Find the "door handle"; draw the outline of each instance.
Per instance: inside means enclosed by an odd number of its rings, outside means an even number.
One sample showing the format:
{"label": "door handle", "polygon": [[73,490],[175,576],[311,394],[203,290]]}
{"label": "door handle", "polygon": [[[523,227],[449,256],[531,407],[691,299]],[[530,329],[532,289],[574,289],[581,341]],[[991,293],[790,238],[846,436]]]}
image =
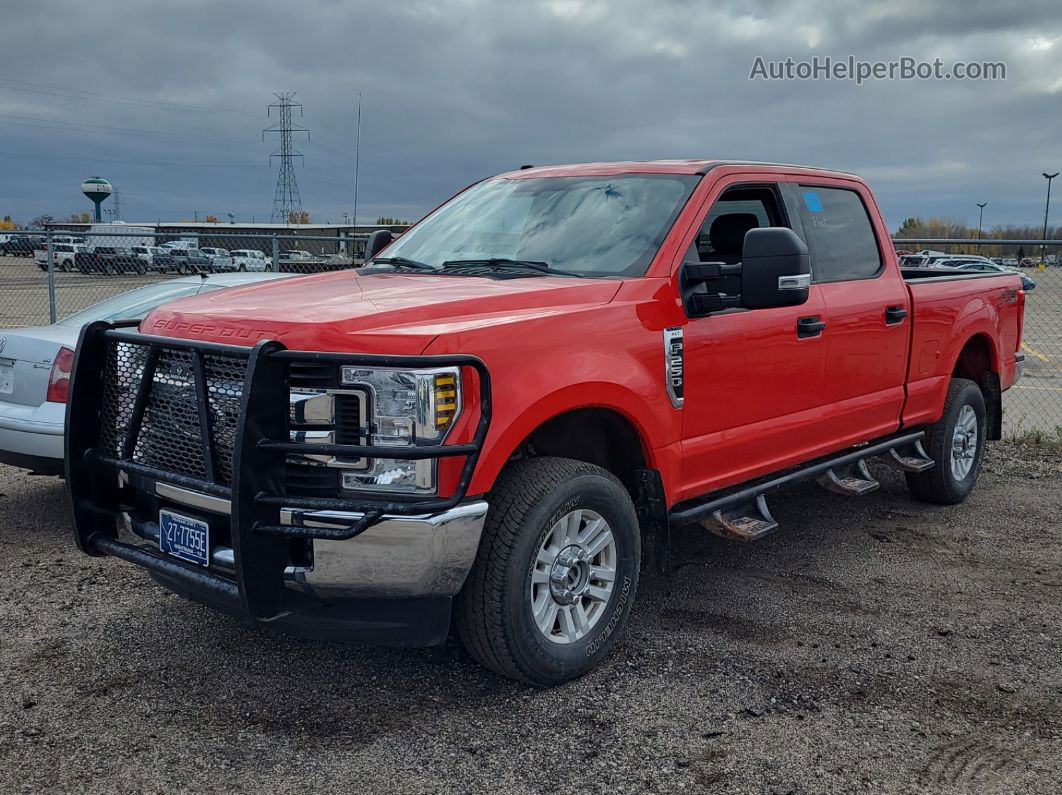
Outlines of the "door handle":
{"label": "door handle", "polygon": [[820,316],[800,317],[797,322],[797,336],[800,338],[818,337],[826,327],[826,323],[821,320]]}
{"label": "door handle", "polygon": [[908,310],[899,304],[895,306],[890,306],[885,309],[885,321],[886,325],[892,325],[900,323],[908,316]]}

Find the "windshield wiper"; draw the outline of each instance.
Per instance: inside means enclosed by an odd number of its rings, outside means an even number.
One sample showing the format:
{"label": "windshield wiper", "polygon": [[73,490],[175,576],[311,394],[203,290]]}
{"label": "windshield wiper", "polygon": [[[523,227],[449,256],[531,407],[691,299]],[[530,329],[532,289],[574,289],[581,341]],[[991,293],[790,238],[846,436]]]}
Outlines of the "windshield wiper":
{"label": "windshield wiper", "polygon": [[569,276],[583,278],[584,274],[552,268],[547,262],[530,260],[506,258],[480,258],[478,259],[462,259],[448,260],[442,263],[442,269],[452,269],[466,267],[483,267],[489,269],[519,269],[532,270],[543,274]]}
{"label": "windshield wiper", "polygon": [[376,265],[376,263],[416,269],[436,272],[440,269],[430,264],[403,257],[381,257],[372,259],[370,262]]}

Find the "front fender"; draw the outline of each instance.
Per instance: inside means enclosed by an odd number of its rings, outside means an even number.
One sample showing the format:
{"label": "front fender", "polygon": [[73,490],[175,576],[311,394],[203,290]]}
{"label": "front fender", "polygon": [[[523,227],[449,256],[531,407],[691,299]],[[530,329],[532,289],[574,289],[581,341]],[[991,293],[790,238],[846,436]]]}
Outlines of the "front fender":
{"label": "front fender", "polygon": [[[638,326],[617,323],[612,329],[601,315],[593,337],[571,331],[559,332],[554,319],[552,328],[535,328],[533,323],[512,334],[485,334],[459,342],[462,352],[472,352],[483,360],[491,373],[493,414],[491,425],[468,493],[485,494],[520,444],[540,425],[566,412],[587,408],[610,409],[629,421],[638,433],[648,465],[655,466],[654,451],[679,439],[682,413],[671,406],[664,385],[664,349],[661,334]],[[452,353],[451,343],[440,337],[427,348],[426,354]]]}

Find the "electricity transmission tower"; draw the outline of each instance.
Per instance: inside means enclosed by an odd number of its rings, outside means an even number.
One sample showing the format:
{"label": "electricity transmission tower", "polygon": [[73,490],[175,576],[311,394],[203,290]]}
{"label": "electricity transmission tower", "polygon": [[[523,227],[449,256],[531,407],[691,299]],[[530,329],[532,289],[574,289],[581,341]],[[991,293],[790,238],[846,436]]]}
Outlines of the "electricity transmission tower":
{"label": "electricity transmission tower", "polygon": [[292,109],[296,107],[302,116],[302,104],[292,102],[295,92],[274,93],[278,101],[268,106],[267,115],[272,116],[272,109],[278,109],[279,120],[262,131],[264,141],[266,133],[280,133],[280,149],[270,155],[270,165],[275,157],[280,157],[280,165],[271,218],[272,222],[287,223],[292,213],[301,213],[302,207],[293,166],[294,157],[303,158],[302,154],[293,149],[293,134],[305,132],[309,141],[309,129],[292,121]]}

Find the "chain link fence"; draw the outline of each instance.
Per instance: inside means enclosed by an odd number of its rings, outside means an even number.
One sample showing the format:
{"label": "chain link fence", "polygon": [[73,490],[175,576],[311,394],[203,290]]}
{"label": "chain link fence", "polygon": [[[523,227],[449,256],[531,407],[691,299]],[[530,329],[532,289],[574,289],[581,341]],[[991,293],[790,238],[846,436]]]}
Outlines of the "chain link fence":
{"label": "chain link fence", "polygon": [[[315,235],[297,234],[226,234],[222,232],[160,232],[148,227],[129,227],[119,232],[0,232],[0,329],[53,323],[101,301],[139,287],[183,277],[235,273],[312,273],[351,268],[361,265],[367,234]],[[223,283],[233,279],[216,279]]]}
{"label": "chain link fence", "polygon": [[[136,288],[182,278],[233,281],[243,277],[224,277],[219,274],[263,274],[246,277],[267,279],[271,273],[311,273],[359,267],[368,235],[226,234],[222,230],[203,232],[160,232],[148,227],[129,227],[120,232],[0,232],[0,328],[44,325],[58,321],[101,301]],[[1062,241],[934,239],[896,239],[896,249],[910,252],[905,263],[918,267],[956,266],[972,270],[983,269],[987,264],[1019,270],[1027,280],[1026,312],[1022,348],[1026,358],[1025,378],[1004,396],[1006,434],[1032,432],[1062,437],[1062,247]],[[1033,259],[1018,258],[1017,252],[1032,252]],[[991,255],[982,259],[976,250]]]}

